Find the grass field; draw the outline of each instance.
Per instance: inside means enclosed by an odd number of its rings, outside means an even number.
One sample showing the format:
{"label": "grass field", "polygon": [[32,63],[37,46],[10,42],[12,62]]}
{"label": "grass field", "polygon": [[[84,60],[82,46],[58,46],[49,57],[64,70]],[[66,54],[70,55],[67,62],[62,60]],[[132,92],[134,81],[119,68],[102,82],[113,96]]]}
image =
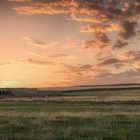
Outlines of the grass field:
{"label": "grass field", "polygon": [[[48,99],[38,101],[36,100],[29,100],[20,98],[15,100],[13,99],[1,100],[0,105],[0,140],[140,140],[140,106],[139,101],[136,105],[135,103],[139,98],[139,92],[126,91],[122,94],[118,91],[111,94],[105,94],[101,93],[101,92],[97,94],[93,93],[85,93],[82,95],[78,93],[71,94],[61,97],[48,97]],[[115,103],[114,101],[117,97],[117,101],[123,98],[123,103],[119,102]],[[104,100],[107,102],[98,102],[98,101]],[[97,103],[91,102],[97,100]],[[109,100],[113,101],[108,104]],[[126,102],[127,99],[131,102]]]}

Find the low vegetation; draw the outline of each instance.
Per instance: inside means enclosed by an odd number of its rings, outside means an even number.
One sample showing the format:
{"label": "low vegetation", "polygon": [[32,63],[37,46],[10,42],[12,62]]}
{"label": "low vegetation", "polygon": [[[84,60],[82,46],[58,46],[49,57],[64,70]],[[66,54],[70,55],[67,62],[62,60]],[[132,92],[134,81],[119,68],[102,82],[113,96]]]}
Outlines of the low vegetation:
{"label": "low vegetation", "polygon": [[109,91],[107,90],[93,91],[65,92],[60,96],[38,97],[13,98],[0,98],[0,140],[140,140],[140,90],[136,89],[130,90],[120,90],[113,90]]}
{"label": "low vegetation", "polygon": [[140,105],[124,105],[120,104],[116,105],[106,105],[102,104],[98,105],[90,104],[86,103],[86,104],[82,103],[78,104],[58,103],[36,102],[5,102],[0,104],[0,139],[3,140],[62,140],[140,140]]}

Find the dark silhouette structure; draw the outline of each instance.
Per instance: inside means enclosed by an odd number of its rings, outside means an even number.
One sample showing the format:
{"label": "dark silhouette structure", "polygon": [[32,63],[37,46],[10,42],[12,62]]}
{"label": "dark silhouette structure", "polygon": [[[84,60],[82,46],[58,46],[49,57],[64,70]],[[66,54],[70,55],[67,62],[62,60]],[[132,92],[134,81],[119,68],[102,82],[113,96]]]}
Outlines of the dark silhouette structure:
{"label": "dark silhouette structure", "polygon": [[43,90],[39,90],[36,88],[0,88],[0,98],[15,97],[39,97],[54,96],[60,96],[60,92],[58,91],[51,91]]}
{"label": "dark silhouette structure", "polygon": [[12,97],[10,96],[12,96],[12,91],[8,89],[0,89],[0,98]]}

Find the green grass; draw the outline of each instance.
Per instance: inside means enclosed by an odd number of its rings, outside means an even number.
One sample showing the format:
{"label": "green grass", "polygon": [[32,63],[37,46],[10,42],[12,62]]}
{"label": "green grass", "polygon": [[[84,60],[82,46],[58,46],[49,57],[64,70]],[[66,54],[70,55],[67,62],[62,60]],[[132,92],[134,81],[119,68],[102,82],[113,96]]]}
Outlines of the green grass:
{"label": "green grass", "polygon": [[0,104],[0,140],[140,140],[140,105],[98,105],[87,104],[83,103],[79,104],[61,103],[62,104],[57,103],[37,102],[4,102]]}
{"label": "green grass", "polygon": [[91,90],[86,90],[88,91],[84,90],[86,91],[82,90],[76,91],[67,92],[67,91],[62,93],[61,95],[66,96],[96,96],[100,95],[105,96],[107,95],[108,96],[112,95],[111,96],[117,95],[122,96],[124,95],[127,96],[125,95],[130,96],[136,96],[138,95],[139,97],[140,93],[140,89],[131,88],[129,89],[122,89],[116,88],[118,89],[112,88],[114,89],[105,89],[101,90],[103,89]]}

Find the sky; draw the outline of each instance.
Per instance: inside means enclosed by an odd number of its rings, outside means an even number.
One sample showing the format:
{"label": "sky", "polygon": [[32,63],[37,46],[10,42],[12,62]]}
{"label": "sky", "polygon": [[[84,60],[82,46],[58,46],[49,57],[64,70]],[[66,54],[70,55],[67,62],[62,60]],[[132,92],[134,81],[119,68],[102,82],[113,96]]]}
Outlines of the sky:
{"label": "sky", "polygon": [[140,83],[140,6],[140,0],[0,0],[0,80],[0,87],[50,87],[65,86],[88,85],[94,85],[134,83]]}

